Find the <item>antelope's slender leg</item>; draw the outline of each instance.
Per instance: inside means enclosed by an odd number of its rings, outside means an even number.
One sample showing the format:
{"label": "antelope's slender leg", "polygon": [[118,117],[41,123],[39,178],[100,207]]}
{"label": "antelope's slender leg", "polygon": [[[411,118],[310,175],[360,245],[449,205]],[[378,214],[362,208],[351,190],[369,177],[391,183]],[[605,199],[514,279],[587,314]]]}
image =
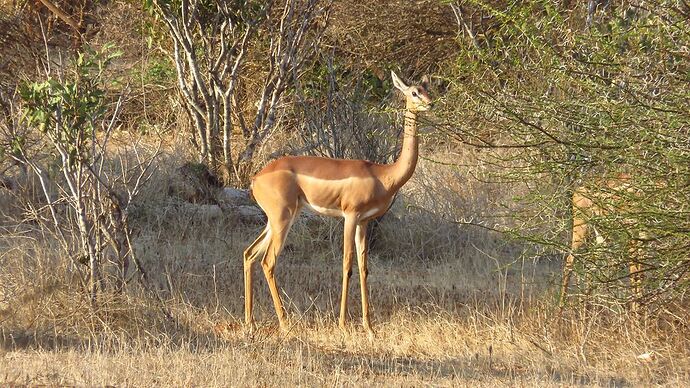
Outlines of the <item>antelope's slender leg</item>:
{"label": "antelope's slender leg", "polygon": [[563,271],[560,297],[559,304],[559,311],[564,308],[567,297],[568,288],[573,270],[575,258],[574,254],[585,241],[588,230],[587,221],[577,216],[574,216],[573,221],[572,237],[570,251],[566,259]]}
{"label": "antelope's slender leg", "polygon": [[642,296],[642,265],[640,261],[642,253],[641,243],[638,241],[631,241],[629,252],[629,276],[632,295],[633,299],[630,304],[630,310],[633,312],[637,312],[639,308],[639,302]]}
{"label": "antelope's slender leg", "polygon": [[281,329],[287,330],[288,326],[287,318],[280,296],[274,272],[277,259],[281,252],[284,246],[285,240],[299,211],[299,207],[293,211],[289,208],[284,208],[280,214],[269,220],[269,224],[273,232],[267,249],[261,263],[265,277],[267,281]]}
{"label": "antelope's slender leg", "polygon": [[249,247],[244,252],[244,272],[245,294],[245,323],[251,330],[252,318],[253,301],[252,288],[252,266],[258,257],[264,255],[270,239],[270,225],[267,225],[261,233]]}
{"label": "antelope's slender leg", "polygon": [[345,320],[347,309],[347,303],[349,282],[352,272],[352,264],[355,247],[355,238],[356,222],[354,216],[347,216],[346,215],[344,225],[343,256],[343,262],[342,267],[343,273],[341,302],[340,306],[339,325],[341,329],[345,329]]}
{"label": "antelope's slender leg", "polygon": [[359,274],[360,278],[361,297],[362,309],[362,323],[364,328],[368,333],[369,337],[373,338],[374,333],[371,327],[369,316],[368,292],[367,281],[368,272],[367,263],[368,258],[366,234],[368,221],[364,221],[357,225],[355,241],[357,253]]}

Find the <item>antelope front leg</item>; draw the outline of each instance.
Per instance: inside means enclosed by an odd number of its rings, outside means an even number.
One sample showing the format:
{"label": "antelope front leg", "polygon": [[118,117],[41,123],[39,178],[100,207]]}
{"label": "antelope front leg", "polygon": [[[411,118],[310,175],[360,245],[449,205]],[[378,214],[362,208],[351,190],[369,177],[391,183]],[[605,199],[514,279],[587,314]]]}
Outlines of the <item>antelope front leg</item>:
{"label": "antelope front leg", "polygon": [[358,261],[358,265],[360,280],[362,311],[362,321],[364,329],[366,330],[370,339],[373,339],[374,333],[371,327],[369,316],[368,291],[367,284],[367,278],[368,274],[367,263],[368,256],[367,249],[366,230],[367,232],[367,222],[365,221],[356,226],[356,237],[355,241],[356,245]]}
{"label": "antelope front leg", "polygon": [[343,245],[344,249],[343,260],[343,270],[342,291],[339,321],[339,326],[341,329],[345,329],[345,319],[347,308],[347,302],[349,281],[351,274],[352,261],[354,253],[356,223],[353,217],[346,217],[344,225],[344,240]]}

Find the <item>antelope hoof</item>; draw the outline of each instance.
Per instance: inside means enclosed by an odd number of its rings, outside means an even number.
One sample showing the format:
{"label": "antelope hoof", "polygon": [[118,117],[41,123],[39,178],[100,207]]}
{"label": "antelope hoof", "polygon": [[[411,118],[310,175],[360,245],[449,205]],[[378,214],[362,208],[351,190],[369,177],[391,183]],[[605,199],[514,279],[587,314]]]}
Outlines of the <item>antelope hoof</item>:
{"label": "antelope hoof", "polygon": [[367,332],[367,336],[369,340],[369,341],[373,341],[375,337],[375,334],[371,327],[370,322],[369,324],[368,320],[362,324],[365,330]]}
{"label": "antelope hoof", "polygon": [[366,328],[368,340],[371,342],[373,342],[375,338],[375,334],[373,330],[370,328]]}
{"label": "antelope hoof", "polygon": [[253,337],[255,330],[254,324],[252,323],[245,323],[245,324],[243,327],[244,335],[251,338],[252,337]]}
{"label": "antelope hoof", "polygon": [[290,330],[290,325],[288,320],[282,320],[284,321],[280,321],[279,326],[281,332],[284,333],[288,333]]}

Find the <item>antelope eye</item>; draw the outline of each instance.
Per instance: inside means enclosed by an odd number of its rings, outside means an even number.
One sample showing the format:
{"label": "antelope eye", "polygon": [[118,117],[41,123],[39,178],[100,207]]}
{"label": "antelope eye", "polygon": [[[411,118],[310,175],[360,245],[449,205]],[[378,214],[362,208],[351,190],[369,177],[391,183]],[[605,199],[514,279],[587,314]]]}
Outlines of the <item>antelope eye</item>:
{"label": "antelope eye", "polygon": [[418,97],[418,93],[415,91],[413,91],[412,94],[413,97]]}

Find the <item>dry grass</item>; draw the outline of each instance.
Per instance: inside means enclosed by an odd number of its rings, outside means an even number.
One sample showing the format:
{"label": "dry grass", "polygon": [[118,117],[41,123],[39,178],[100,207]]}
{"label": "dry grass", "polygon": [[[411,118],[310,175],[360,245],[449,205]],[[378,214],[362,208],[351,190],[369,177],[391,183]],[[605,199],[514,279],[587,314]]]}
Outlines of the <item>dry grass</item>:
{"label": "dry grass", "polygon": [[[354,275],[350,295],[350,325],[346,333],[336,328],[341,279],[340,226],[338,222],[298,222],[278,265],[278,278],[293,325],[289,334],[279,333],[268,290],[257,267],[255,312],[259,327],[251,336],[240,325],[243,314],[242,250],[259,232],[261,225],[243,225],[228,216],[213,218],[165,198],[152,190],[136,210],[136,243],[139,257],[153,276],[152,282],[164,301],[163,307],[133,281],[124,295],[104,294],[98,311],[90,310],[87,297],[80,287],[76,269],[52,246],[51,239],[34,231],[4,233],[0,241],[0,384],[100,385],[255,386],[299,385],[318,386],[443,386],[684,385],[690,381],[690,340],[683,320],[643,321],[594,309],[569,311],[562,319],[555,316],[553,281],[560,268],[559,260],[519,260],[523,247],[483,229],[446,223],[433,214],[399,206],[383,224],[370,260],[370,288],[376,339],[370,343],[360,326],[359,285]],[[401,202],[411,204],[421,190],[430,190],[430,166],[421,165],[422,174]],[[471,201],[454,205],[472,212]],[[174,322],[164,317],[161,306],[172,314]],[[164,175],[152,186],[163,185]],[[651,351],[649,359],[637,358]]]}

